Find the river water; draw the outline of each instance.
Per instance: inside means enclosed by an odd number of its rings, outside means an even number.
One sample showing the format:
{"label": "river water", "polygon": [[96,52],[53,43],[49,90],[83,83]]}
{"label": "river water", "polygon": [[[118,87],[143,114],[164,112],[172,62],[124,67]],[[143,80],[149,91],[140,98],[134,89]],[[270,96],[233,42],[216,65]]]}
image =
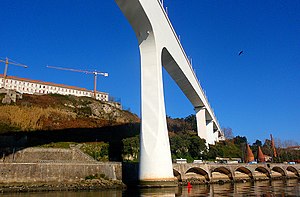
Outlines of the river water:
{"label": "river water", "polygon": [[217,184],[211,185],[195,185],[191,187],[193,188],[182,187],[158,189],[143,189],[117,190],[94,191],[66,192],[68,191],[58,192],[49,192],[27,193],[1,194],[3,196],[18,197],[111,197],[138,197],[136,196],[150,197],[154,196],[161,197],[185,197],[208,196],[274,196],[300,196],[300,180],[294,179],[285,181],[281,180],[271,181],[263,181],[251,183],[252,182],[230,184],[230,183],[221,185]]}

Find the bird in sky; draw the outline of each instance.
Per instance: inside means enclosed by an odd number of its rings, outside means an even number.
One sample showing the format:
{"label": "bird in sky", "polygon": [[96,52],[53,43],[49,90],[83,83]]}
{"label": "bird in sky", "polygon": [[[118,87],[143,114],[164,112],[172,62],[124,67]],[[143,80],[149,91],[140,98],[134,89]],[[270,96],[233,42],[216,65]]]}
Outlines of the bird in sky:
{"label": "bird in sky", "polygon": [[242,53],[243,55],[243,50],[242,50],[238,53],[239,57]]}

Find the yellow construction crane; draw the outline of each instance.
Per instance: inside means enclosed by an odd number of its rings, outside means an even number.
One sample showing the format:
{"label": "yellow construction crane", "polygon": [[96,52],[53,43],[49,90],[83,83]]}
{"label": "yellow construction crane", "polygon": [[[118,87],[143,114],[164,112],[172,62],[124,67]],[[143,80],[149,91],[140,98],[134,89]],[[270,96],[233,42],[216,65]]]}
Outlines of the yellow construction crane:
{"label": "yellow construction crane", "polygon": [[96,98],[96,94],[97,80],[97,75],[101,75],[107,77],[108,75],[108,73],[101,72],[95,71],[80,70],[78,69],[67,68],[52,66],[47,65],[47,66],[45,67],[50,68],[61,70],[71,71],[76,72],[80,72],[88,74],[93,74],[94,76],[94,98]]}
{"label": "yellow construction crane", "polygon": [[7,57],[6,56],[5,60],[1,60],[0,58],[0,62],[1,62],[5,63],[5,67],[3,76],[4,82],[4,86],[5,84],[5,80],[7,76],[8,66],[9,64],[17,66],[22,66],[20,67],[28,68],[28,66],[24,64],[17,63]]}

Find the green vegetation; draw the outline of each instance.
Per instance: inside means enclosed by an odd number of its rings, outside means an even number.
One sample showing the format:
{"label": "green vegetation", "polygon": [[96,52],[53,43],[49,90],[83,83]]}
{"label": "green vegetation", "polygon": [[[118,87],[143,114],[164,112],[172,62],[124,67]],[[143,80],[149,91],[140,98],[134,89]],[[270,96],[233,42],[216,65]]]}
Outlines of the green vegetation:
{"label": "green vegetation", "polygon": [[107,178],[105,174],[99,174],[101,175],[97,174],[93,174],[95,175],[89,175],[85,177],[85,180],[102,179],[104,179],[108,180],[110,178]]}
{"label": "green vegetation", "polygon": [[[207,148],[205,144],[205,140],[201,139],[197,135],[193,134],[172,134],[170,137],[170,145],[172,157],[173,161],[174,160],[178,158],[185,158],[190,162],[191,162],[196,159],[203,159],[207,158]],[[122,140],[123,144],[123,149],[122,153],[123,161],[128,161],[137,162],[139,158],[139,151],[140,145],[139,140],[139,136],[135,136],[135,137],[126,138]]]}
{"label": "green vegetation", "polygon": [[0,95],[0,105],[4,105],[2,103],[2,100],[5,96],[4,92],[3,94],[2,92]]}
{"label": "green vegetation", "polygon": [[88,106],[81,106],[83,107],[79,107],[75,109],[75,112],[77,115],[78,116],[88,117],[92,115],[92,109]]}
{"label": "green vegetation", "polygon": [[52,143],[40,145],[40,146],[37,147],[50,148],[64,148],[68,149],[69,148],[72,146],[79,145],[80,149],[81,150],[85,153],[89,155],[98,161],[108,161],[109,155],[108,156],[109,150],[109,145],[108,143],[100,142],[83,143],[69,142],[52,142]]}
{"label": "green vegetation", "polygon": [[[2,147],[9,146],[17,146],[24,147],[37,146],[49,148],[68,148],[72,145],[81,145],[81,149],[92,157],[99,161],[108,161],[109,159],[113,161],[125,161],[138,162],[140,145],[139,138],[139,118],[135,115],[125,110],[121,110],[112,106],[108,103],[97,101],[91,98],[70,96],[55,94],[38,96],[25,94],[22,99],[11,105],[6,105],[0,104],[0,135],[11,135],[11,142],[3,143]],[[185,158],[189,163],[196,159],[209,160],[214,160],[218,157],[235,158],[239,158],[244,159],[246,145],[248,142],[246,136],[234,136],[231,128],[222,128],[227,138],[224,142],[220,142],[215,145],[210,145],[209,150],[205,144],[205,140],[201,139],[197,136],[196,115],[190,115],[185,118],[175,118],[167,117],[171,154],[173,160],[180,158]],[[273,158],[273,162],[279,162],[300,160],[300,151],[286,148],[294,145],[290,143],[276,144],[278,156]],[[271,145],[271,141],[266,139],[264,143],[257,139],[256,142],[252,144],[251,148],[255,156],[257,155],[258,146],[260,146],[264,154],[273,157],[273,151]],[[4,94],[0,94],[0,99],[4,97]]]}
{"label": "green vegetation", "polygon": [[228,158],[243,158],[243,154],[242,150],[246,150],[239,145],[234,143],[230,140],[226,140],[226,141],[219,143],[218,143],[215,145],[211,145],[209,149],[208,156],[209,160],[213,160],[217,157]]}
{"label": "green vegetation", "polygon": [[122,156],[124,161],[130,161],[137,162],[139,159],[139,151],[140,145],[139,141],[139,137],[138,135],[133,137],[123,139],[122,141],[123,143],[123,147]]}
{"label": "green vegetation", "polygon": [[178,158],[183,158],[187,159],[188,162],[192,162],[194,160],[202,159],[206,159],[208,150],[205,144],[205,140],[201,138],[194,134],[190,134],[189,133],[185,134],[181,134],[172,136],[170,136],[170,144],[171,150],[172,160],[174,160]]}
{"label": "green vegetation", "polygon": [[196,131],[197,131],[197,129],[196,116],[192,114],[193,115],[190,115],[185,118],[184,119],[185,122],[189,125],[191,130]]}
{"label": "green vegetation", "polygon": [[0,134],[3,133],[5,133],[7,131],[15,132],[18,131],[22,130],[18,127],[14,126],[3,120],[0,120]]}
{"label": "green vegetation", "polygon": [[108,157],[109,149],[109,145],[108,143],[100,142],[93,142],[89,143],[83,143],[80,149],[87,154],[94,158],[95,160],[100,161],[108,161],[109,155]]}
{"label": "green vegetation", "polygon": [[300,163],[300,150],[295,150],[284,148],[279,148],[277,149],[278,157],[274,158],[274,162],[278,162],[293,161],[297,161],[295,162]]}
{"label": "green vegetation", "polygon": [[285,145],[278,143],[277,145],[275,144],[276,147],[277,157],[274,157],[273,148],[272,150],[271,140],[267,139],[266,139],[263,145],[261,142],[262,141],[257,140],[251,147],[252,150],[254,150],[253,152],[255,156],[257,154],[256,147],[257,145],[261,146],[262,152],[266,155],[268,155],[272,157],[272,161],[282,163],[282,162],[295,161],[300,162],[300,150],[294,149],[290,147],[292,147],[298,145],[293,142],[285,142]]}
{"label": "green vegetation", "polygon": [[75,145],[79,143],[71,142],[51,142],[53,143],[45,144],[39,146],[37,147],[48,148],[63,148],[67,149],[70,148],[71,145]]}
{"label": "green vegetation", "polygon": [[[188,117],[179,119],[174,119],[167,117],[170,145],[172,160],[180,158],[185,158],[189,162],[193,162],[193,160],[214,160],[217,158],[215,157],[241,158],[243,157],[243,151],[247,141],[246,137],[238,136],[232,139],[217,144],[208,148],[206,147],[205,140],[200,138],[197,134],[197,128],[195,115],[189,115]],[[122,140],[123,144],[123,148],[122,153],[123,161],[130,161],[134,162],[138,161],[139,155],[139,136],[128,138]]]}

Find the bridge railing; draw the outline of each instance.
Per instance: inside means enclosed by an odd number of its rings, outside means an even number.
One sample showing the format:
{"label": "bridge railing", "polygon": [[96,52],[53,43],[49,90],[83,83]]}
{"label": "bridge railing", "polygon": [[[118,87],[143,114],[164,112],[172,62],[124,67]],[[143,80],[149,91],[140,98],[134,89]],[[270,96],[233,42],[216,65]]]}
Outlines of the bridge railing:
{"label": "bridge railing", "polygon": [[203,95],[205,99],[206,103],[210,109],[211,114],[214,118],[215,122],[216,123],[218,128],[220,129],[220,126],[218,121],[214,113],[213,109],[210,105],[208,101],[207,97],[204,91],[203,90],[199,80],[198,79],[193,69],[188,57],[185,52],[179,38],[176,33],[173,27],[165,10],[161,1],[162,0],[156,0],[158,1],[161,8],[169,25],[170,26],[173,33],[180,47],[182,52],[185,57],[186,61],[187,61],[190,68],[198,84]]}

